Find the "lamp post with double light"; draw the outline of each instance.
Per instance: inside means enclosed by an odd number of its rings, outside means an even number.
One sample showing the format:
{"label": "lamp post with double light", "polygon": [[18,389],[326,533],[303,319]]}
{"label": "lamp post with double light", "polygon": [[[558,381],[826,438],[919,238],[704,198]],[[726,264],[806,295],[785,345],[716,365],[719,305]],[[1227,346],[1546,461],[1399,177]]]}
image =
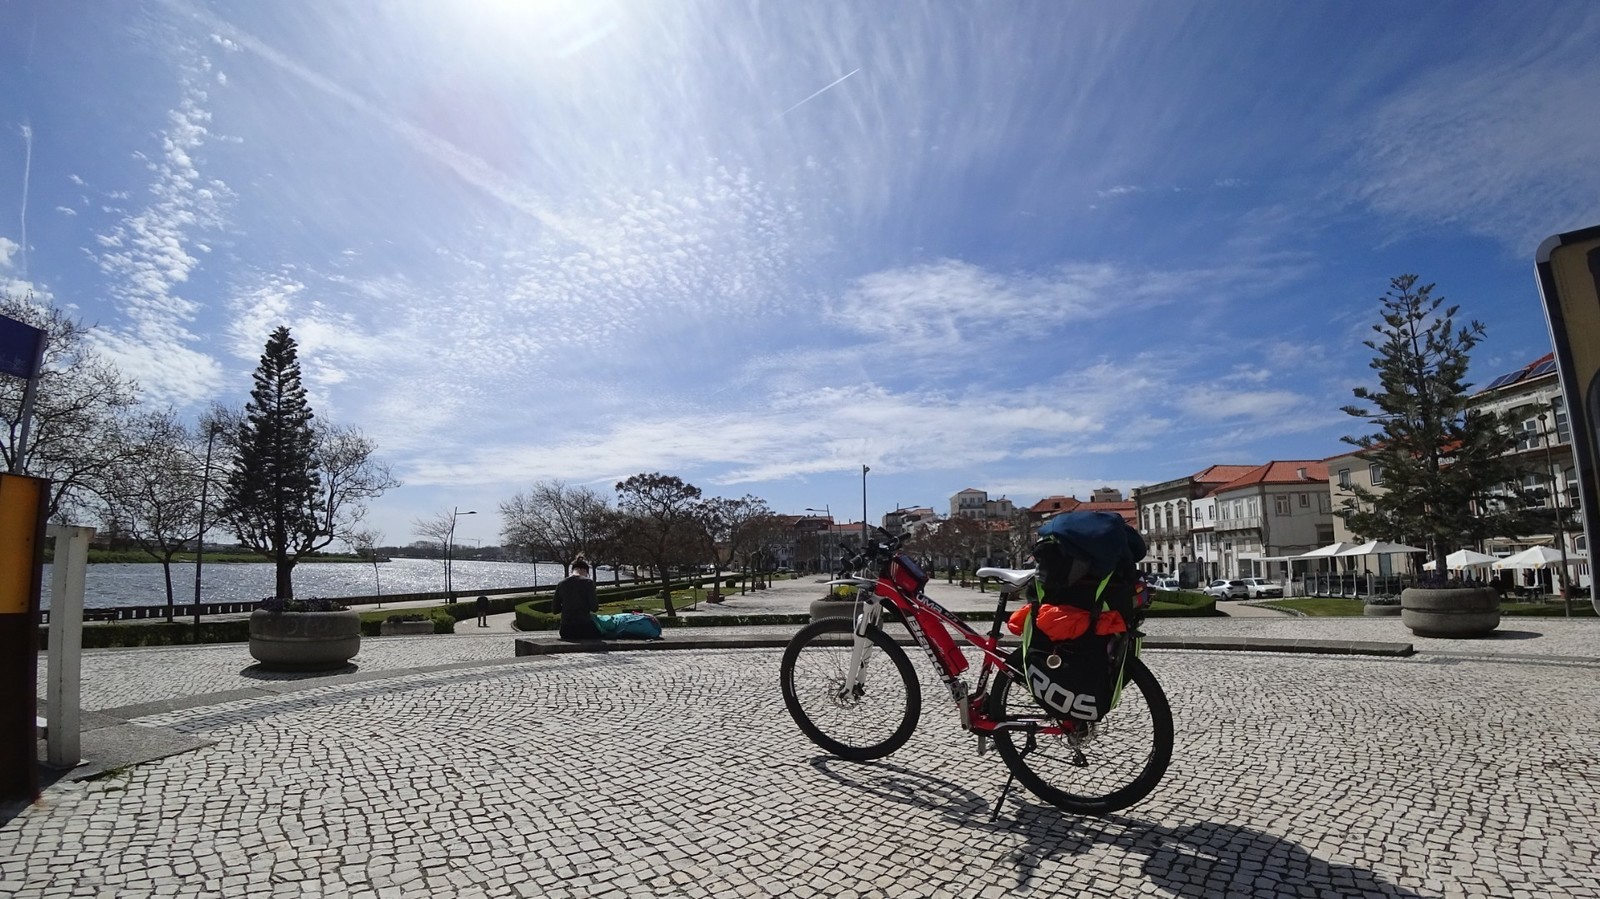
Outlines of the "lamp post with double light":
{"label": "lamp post with double light", "polygon": [[1564,522],[1564,512],[1560,502],[1560,495],[1556,486],[1555,469],[1547,420],[1547,413],[1541,411],[1537,416],[1545,453],[1551,500],[1561,561],[1560,576],[1560,590],[1567,617],[1570,617],[1572,613],[1568,580],[1569,574]]}
{"label": "lamp post with double light", "polygon": [[446,595],[446,603],[452,605],[455,601],[452,578],[453,572],[452,552],[453,548],[453,537],[457,520],[460,516],[477,514],[476,510],[460,511],[454,506],[452,511],[450,527],[448,531],[445,552]]}
{"label": "lamp post with double light", "polygon": [[828,537],[824,547],[824,555],[828,572],[832,573],[833,523],[830,506],[826,505],[821,509],[807,507],[805,511],[823,513],[826,517]]}
{"label": "lamp post with double light", "polygon": [[222,427],[221,423],[213,418],[206,423],[207,436],[206,451],[203,467],[198,520],[198,534],[196,544],[193,615],[194,615],[195,643],[199,643],[199,633],[201,617],[202,574],[208,493],[213,457],[214,442]]}

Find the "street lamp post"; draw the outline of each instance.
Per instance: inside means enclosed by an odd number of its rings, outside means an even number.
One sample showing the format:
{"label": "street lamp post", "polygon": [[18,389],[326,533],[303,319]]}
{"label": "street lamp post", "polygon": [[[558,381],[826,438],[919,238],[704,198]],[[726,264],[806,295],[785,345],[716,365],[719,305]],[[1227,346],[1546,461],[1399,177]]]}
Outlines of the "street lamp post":
{"label": "street lamp post", "polygon": [[827,522],[828,538],[825,545],[824,550],[828,571],[832,573],[832,554],[833,538],[832,531],[833,521],[830,508],[826,503],[824,509],[818,509],[807,507],[804,511],[813,512],[823,512],[827,517]]}
{"label": "street lamp post", "polygon": [[453,506],[450,527],[448,532],[445,551],[446,603],[451,605],[455,602],[452,579],[453,562],[452,558],[453,538],[457,518],[461,516],[477,514],[477,511],[460,511]]}
{"label": "street lamp post", "polygon": [[862,532],[862,551],[864,552],[868,544],[869,531],[867,505],[867,475],[870,469],[867,465],[862,465],[862,499],[863,507]]}
{"label": "street lamp post", "polygon": [[1568,563],[1563,516],[1559,493],[1556,488],[1555,470],[1550,443],[1550,435],[1546,425],[1546,412],[1540,412],[1537,417],[1544,446],[1550,486],[1551,499],[1561,560],[1560,578],[1562,599],[1567,617],[1571,617],[1572,612],[1568,582]]}
{"label": "street lamp post", "polygon": [[206,529],[205,519],[207,508],[207,500],[214,442],[220,428],[219,424],[214,420],[209,423],[201,489],[196,554],[193,616],[194,614],[195,642],[199,643],[200,615],[204,540]]}

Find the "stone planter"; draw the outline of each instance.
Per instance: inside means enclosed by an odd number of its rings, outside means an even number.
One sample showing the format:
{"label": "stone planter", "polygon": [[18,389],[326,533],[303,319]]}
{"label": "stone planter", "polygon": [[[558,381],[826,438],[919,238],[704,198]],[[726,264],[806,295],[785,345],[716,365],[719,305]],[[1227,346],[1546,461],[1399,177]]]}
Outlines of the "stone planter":
{"label": "stone planter", "polygon": [[435,630],[432,619],[420,621],[407,621],[385,620],[380,623],[380,636],[433,634]]}
{"label": "stone planter", "polygon": [[1402,613],[1402,606],[1398,604],[1376,604],[1366,603],[1363,608],[1363,615],[1369,617],[1399,617]]}
{"label": "stone planter", "polygon": [[353,610],[317,612],[273,612],[258,610],[252,613],[249,626],[251,655],[268,669],[309,671],[341,668],[358,654],[360,646],[360,616]]}
{"label": "stone planter", "polygon": [[856,604],[854,599],[842,599],[830,596],[813,601],[810,606],[810,618],[812,622],[831,617],[849,618],[853,616]]}
{"label": "stone planter", "polygon": [[1402,592],[1402,620],[1417,636],[1447,638],[1473,638],[1487,636],[1495,630],[1500,620],[1498,593],[1491,588],[1408,588]]}

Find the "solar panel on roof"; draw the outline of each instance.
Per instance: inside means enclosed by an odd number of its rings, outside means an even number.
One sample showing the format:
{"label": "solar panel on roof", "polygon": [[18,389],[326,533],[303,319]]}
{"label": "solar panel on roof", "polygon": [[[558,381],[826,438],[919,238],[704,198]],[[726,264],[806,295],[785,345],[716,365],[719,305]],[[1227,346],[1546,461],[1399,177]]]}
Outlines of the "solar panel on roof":
{"label": "solar panel on roof", "polygon": [[1503,386],[1517,379],[1521,375],[1520,371],[1502,375],[1498,377],[1488,385],[1485,389],[1492,389]]}
{"label": "solar panel on roof", "polygon": [[1555,371],[1556,367],[1556,363],[1551,359],[1540,364],[1527,374],[1529,378],[1545,375]]}

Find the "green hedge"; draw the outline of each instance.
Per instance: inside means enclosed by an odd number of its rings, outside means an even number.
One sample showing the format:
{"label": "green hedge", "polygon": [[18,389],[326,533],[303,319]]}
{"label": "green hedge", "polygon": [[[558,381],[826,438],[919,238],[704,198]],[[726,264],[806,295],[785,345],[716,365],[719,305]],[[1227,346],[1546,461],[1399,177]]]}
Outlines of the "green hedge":
{"label": "green hedge", "polygon": [[[203,644],[249,642],[249,619],[218,621],[202,621],[199,630],[199,640],[195,639],[195,627],[193,623],[139,622],[110,622],[86,624],[82,629],[82,648],[101,648]],[[39,647],[42,651],[48,647],[48,627],[39,627]]]}

